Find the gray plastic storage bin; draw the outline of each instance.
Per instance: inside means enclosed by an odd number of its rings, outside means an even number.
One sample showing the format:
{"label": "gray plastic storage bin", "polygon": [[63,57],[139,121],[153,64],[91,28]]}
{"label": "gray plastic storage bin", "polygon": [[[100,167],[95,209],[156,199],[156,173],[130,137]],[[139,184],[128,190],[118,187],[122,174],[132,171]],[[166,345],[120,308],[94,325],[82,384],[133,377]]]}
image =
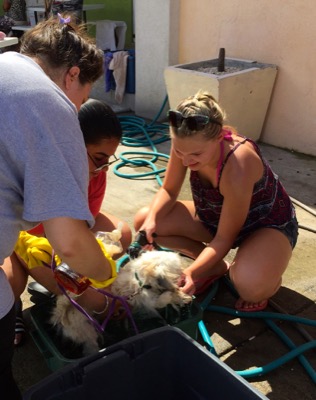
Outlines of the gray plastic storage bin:
{"label": "gray plastic storage bin", "polygon": [[198,400],[213,400],[226,399],[243,400],[268,399],[252,388],[249,383],[239,376],[231,369],[177,327],[162,327],[143,333],[122,341],[107,348],[92,356],[87,357],[76,363],[67,366],[35,385],[24,394],[23,400],[73,400],[96,399],[123,400],[169,400],[173,399]]}

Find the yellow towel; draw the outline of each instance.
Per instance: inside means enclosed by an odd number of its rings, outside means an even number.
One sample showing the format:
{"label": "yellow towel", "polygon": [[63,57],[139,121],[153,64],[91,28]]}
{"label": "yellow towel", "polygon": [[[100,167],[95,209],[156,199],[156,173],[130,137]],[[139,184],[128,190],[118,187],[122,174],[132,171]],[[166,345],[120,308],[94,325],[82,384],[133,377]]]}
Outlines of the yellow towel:
{"label": "yellow towel", "polygon": [[[30,234],[25,231],[21,231],[14,250],[19,257],[24,261],[29,269],[41,266],[46,266],[51,264],[53,250],[50,244],[46,238],[42,237],[38,237]],[[89,277],[88,277],[91,282],[92,286],[96,288],[103,288],[108,286],[112,284],[115,279],[117,275],[115,262],[106,251],[104,246],[102,242],[98,239],[97,240],[105,256],[109,261],[111,266],[112,274],[111,278],[105,281],[97,281]],[[57,266],[61,263],[61,259],[55,254],[55,260]]]}

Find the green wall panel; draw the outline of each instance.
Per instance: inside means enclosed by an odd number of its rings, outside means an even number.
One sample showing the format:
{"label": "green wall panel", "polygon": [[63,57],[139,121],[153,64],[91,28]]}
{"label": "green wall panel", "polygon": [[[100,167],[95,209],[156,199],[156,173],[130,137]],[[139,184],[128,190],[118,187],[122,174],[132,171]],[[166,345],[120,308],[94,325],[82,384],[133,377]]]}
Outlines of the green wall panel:
{"label": "green wall panel", "polygon": [[[87,21],[93,21],[105,19],[121,21],[125,21],[127,25],[126,40],[125,48],[129,48],[133,47],[133,0],[84,0],[84,4],[96,4],[103,3],[105,6],[105,8],[100,10],[90,11],[87,12]],[[90,27],[89,30],[91,34],[95,34],[95,27]]]}

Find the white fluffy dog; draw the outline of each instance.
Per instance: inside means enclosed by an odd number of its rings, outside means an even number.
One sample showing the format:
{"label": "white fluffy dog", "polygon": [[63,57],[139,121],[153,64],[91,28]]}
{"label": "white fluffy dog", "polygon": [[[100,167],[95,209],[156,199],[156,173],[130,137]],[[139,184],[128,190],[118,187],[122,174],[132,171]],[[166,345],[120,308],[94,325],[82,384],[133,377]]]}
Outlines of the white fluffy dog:
{"label": "white fluffy dog", "polygon": [[144,311],[148,313],[156,313],[156,310],[164,308],[170,304],[177,310],[192,301],[192,297],[184,293],[179,289],[178,282],[185,267],[179,254],[173,252],[153,250],[142,253],[139,257],[130,261],[122,267],[116,279],[112,285],[111,291],[115,295],[126,297],[127,302],[132,306],[133,310],[140,311]]}
{"label": "white fluffy dog", "polygon": [[[192,297],[184,293],[179,289],[178,282],[185,267],[179,254],[173,252],[153,250],[142,253],[139,257],[130,261],[124,266],[120,270],[116,279],[110,288],[113,295],[124,297],[132,309],[132,312],[137,312],[149,317],[155,315],[159,315],[157,310],[162,309],[169,305],[178,310],[185,305],[191,303]],[[71,339],[74,342],[83,346],[83,351],[84,355],[90,354],[99,350],[98,339],[100,335],[85,315],[75,308],[66,297],[63,295],[58,297],[50,319],[50,323],[57,327],[64,337]]]}
{"label": "white fluffy dog", "polygon": [[99,347],[98,338],[99,340],[100,335],[85,315],[76,308],[74,306],[64,294],[57,296],[56,304],[53,309],[51,317],[49,321],[63,337],[69,339],[75,343],[83,346],[83,355],[88,355],[98,351]]}

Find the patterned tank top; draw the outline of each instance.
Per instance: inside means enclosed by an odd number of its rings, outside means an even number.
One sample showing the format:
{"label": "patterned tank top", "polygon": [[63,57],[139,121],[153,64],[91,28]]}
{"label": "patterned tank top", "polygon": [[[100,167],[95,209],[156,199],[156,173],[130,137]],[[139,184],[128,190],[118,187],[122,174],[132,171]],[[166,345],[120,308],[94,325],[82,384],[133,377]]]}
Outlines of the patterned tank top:
{"label": "patterned tank top", "polygon": [[[254,186],[249,212],[246,220],[234,243],[234,247],[239,246],[242,241],[252,232],[260,228],[267,227],[273,227],[279,229],[283,229],[286,225],[295,215],[295,210],[290,199],[278,177],[272,170],[267,162],[263,157],[257,144],[248,138],[244,138],[244,140],[235,145],[226,156],[226,158],[220,157],[218,168],[218,174],[217,187],[205,186],[201,181],[197,171],[191,171],[190,176],[190,184],[197,215],[206,228],[214,235],[216,234],[223,203],[223,197],[219,191],[219,185],[221,176],[226,163],[233,152],[241,145],[247,141],[251,143],[262,161],[264,168],[263,176]],[[227,134],[224,139],[231,140]]]}

